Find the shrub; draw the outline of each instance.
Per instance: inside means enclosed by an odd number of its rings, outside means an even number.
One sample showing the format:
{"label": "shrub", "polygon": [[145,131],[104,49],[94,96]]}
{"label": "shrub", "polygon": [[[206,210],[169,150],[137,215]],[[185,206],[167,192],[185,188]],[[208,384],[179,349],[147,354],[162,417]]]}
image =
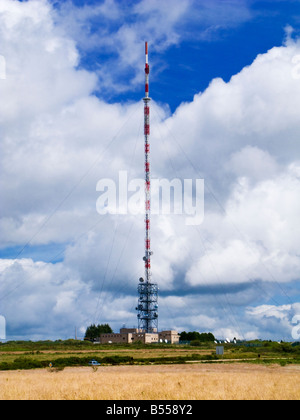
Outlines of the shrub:
{"label": "shrub", "polygon": [[199,340],[194,340],[190,342],[190,345],[193,346],[201,346],[201,341]]}

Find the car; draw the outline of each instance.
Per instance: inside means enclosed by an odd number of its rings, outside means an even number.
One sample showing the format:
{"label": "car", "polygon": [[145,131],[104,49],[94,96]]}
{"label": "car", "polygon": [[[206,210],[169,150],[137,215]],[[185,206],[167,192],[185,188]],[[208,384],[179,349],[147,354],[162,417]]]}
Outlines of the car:
{"label": "car", "polygon": [[100,363],[96,360],[92,359],[92,360],[88,362],[89,366],[99,366],[102,364]]}

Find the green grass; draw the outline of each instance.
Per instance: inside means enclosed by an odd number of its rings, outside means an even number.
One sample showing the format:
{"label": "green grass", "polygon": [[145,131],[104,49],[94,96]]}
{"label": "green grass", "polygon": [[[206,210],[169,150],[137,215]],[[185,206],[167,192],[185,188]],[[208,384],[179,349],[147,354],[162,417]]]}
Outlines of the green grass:
{"label": "green grass", "polygon": [[251,342],[237,345],[229,344],[224,345],[225,353],[222,357],[215,355],[215,343],[204,343],[199,346],[159,344],[151,344],[147,345],[139,344],[116,345],[108,344],[102,345],[76,340],[69,340],[59,341],[41,341],[37,342],[25,341],[16,341],[4,343],[0,343],[0,370],[46,368],[51,362],[54,368],[63,368],[69,366],[87,366],[90,359],[95,359],[103,365],[138,364],[179,364],[192,362],[207,363],[215,363],[236,361],[256,363],[275,363],[283,365],[290,363],[300,363],[300,346],[293,346],[289,343],[261,342]]}

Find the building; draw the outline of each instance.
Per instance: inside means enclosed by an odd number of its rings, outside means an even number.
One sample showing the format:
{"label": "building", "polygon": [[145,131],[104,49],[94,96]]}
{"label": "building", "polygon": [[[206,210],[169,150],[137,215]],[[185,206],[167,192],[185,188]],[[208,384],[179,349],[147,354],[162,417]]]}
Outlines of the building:
{"label": "building", "polygon": [[172,330],[157,332],[150,333],[142,332],[134,328],[130,329],[126,328],[121,328],[119,333],[105,333],[100,335],[100,344],[109,343],[133,343],[140,342],[144,344],[148,344],[162,342],[167,342],[173,344],[179,343],[179,335],[176,331]]}
{"label": "building", "polygon": [[179,343],[180,336],[178,332],[174,330],[166,330],[168,331],[163,331],[159,332],[159,340],[167,341],[168,343],[175,344]]}

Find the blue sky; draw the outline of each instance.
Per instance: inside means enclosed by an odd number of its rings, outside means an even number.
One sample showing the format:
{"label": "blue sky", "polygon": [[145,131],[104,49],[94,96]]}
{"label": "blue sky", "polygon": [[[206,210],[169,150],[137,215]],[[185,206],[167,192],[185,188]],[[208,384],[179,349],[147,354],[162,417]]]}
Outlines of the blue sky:
{"label": "blue sky", "polygon": [[119,171],[127,171],[132,178],[143,177],[143,139],[144,41],[149,42],[151,114],[151,163],[153,178],[205,179],[205,212],[203,224],[194,227],[186,226],[185,217],[157,215],[152,218],[153,276],[160,286],[159,321],[161,329],[211,331],[219,338],[259,338],[291,340],[295,317],[300,311],[299,269],[300,149],[299,145],[300,49],[300,1],[212,0],[66,1],[4,0],[0,6],[0,54],[5,60],[6,77],[0,80],[1,201],[0,286],[0,314],[6,318],[7,337],[12,339],[69,338],[76,326],[81,335],[91,322],[109,323],[116,332],[124,323],[131,328],[136,322],[137,281],[143,273],[143,217],[107,214],[101,217],[96,210],[98,180],[105,178],[117,180]]}
{"label": "blue sky", "polygon": [[[251,64],[258,54],[264,53],[273,47],[282,45],[285,34],[285,29],[287,25],[293,26],[295,37],[299,32],[299,19],[300,5],[298,1],[252,1],[211,1],[189,2],[193,5],[181,22],[176,22],[175,31],[178,27],[179,41],[169,39],[170,47],[161,49],[161,45],[151,45],[151,31],[147,29],[145,39],[149,39],[151,58],[155,63],[152,90],[155,100],[168,104],[173,112],[183,101],[191,101],[195,94],[205,90],[213,78],[220,77],[227,82],[232,76]],[[82,55],[80,65],[85,68],[92,70],[96,70],[102,60],[112,60],[114,66],[119,66],[116,61],[117,55],[113,46],[98,49],[96,45],[91,48],[85,48],[79,49]],[[108,102],[132,100],[138,100],[142,94],[141,87],[137,85],[122,95],[111,90],[102,95]],[[138,1],[129,2],[118,1],[122,16],[128,25],[135,24],[139,17],[133,11],[133,6],[138,5]],[[87,32],[91,35],[101,34],[103,23],[101,16],[93,16],[88,22]],[[111,22],[106,22],[108,31],[115,34],[120,28],[120,20]],[[131,68],[124,68],[122,74],[117,73],[119,80],[125,83],[133,72]],[[76,1],[72,3],[80,9],[86,5],[92,7],[102,2],[92,1]],[[190,10],[196,11],[198,15],[204,14],[203,20],[194,18],[190,14]],[[61,8],[64,1],[56,2],[56,7]],[[222,17],[218,16],[218,10],[222,10]],[[234,15],[230,16],[231,10],[235,11]]]}

